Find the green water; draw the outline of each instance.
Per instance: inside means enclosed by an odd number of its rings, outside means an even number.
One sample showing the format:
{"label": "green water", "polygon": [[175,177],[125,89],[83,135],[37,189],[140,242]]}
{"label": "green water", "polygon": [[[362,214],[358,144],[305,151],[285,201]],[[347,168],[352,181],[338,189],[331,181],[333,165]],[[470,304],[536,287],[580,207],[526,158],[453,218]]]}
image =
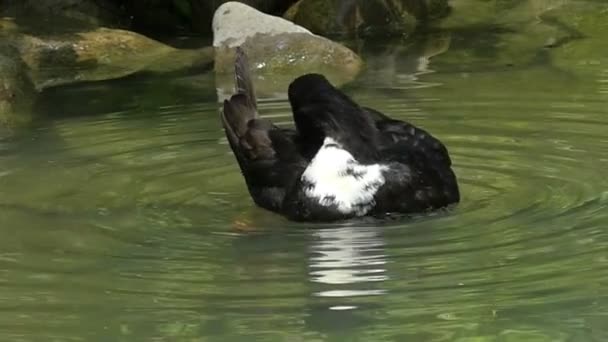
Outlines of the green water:
{"label": "green water", "polygon": [[[396,42],[362,47],[369,69],[355,82],[344,89],[360,102],[430,130],[448,145],[461,186],[462,203],[451,212],[413,219],[380,223],[364,221],[322,225],[294,224],[253,206],[221,130],[213,76],[133,77],[122,80],[45,90],[36,107],[42,118],[34,128],[0,140],[0,341],[567,341],[608,341],[608,115],[608,50],[602,37],[584,39],[561,48],[522,52],[505,64],[497,51],[471,49],[471,40],[491,46],[495,34],[453,30],[446,43],[445,35],[409,45]],[[289,106],[281,97],[262,99],[260,110],[278,122],[289,123]],[[422,57],[434,43],[447,46],[430,60]],[[584,58],[571,57],[571,50],[598,47]]]}

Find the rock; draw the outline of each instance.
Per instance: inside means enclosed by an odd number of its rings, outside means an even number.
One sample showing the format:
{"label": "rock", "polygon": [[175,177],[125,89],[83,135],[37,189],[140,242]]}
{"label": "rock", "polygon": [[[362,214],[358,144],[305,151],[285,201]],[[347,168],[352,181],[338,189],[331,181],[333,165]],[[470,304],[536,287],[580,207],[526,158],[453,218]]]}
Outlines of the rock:
{"label": "rock", "polygon": [[95,30],[65,35],[40,37],[24,34],[16,35],[13,39],[20,52],[23,59],[32,71],[32,78],[39,89],[77,82],[104,80],[118,78],[142,71],[167,72],[207,65],[211,63],[213,56],[211,49],[189,50],[180,50],[132,32],[114,29],[99,28]]}
{"label": "rock", "polygon": [[213,47],[236,47],[242,45],[249,38],[257,34],[275,35],[282,33],[311,33],[306,29],[296,25],[286,20],[265,14],[253,8],[237,2],[228,2],[218,8],[214,15],[213,24]]}
{"label": "rock", "polygon": [[21,59],[17,50],[10,44],[4,42],[0,44],[0,127],[13,128],[26,125],[32,120],[32,106],[36,93],[33,85],[28,76],[27,67]]}
{"label": "rock", "polygon": [[[201,33],[210,33],[212,25],[212,17],[217,8],[224,3],[228,2],[228,0],[188,0],[192,21],[192,25],[195,31]],[[283,14],[295,0],[241,0],[241,2],[268,14]]]}
{"label": "rock", "polygon": [[220,90],[224,89],[228,93],[232,92],[233,85],[234,53],[236,46],[242,46],[248,56],[254,74],[256,87],[258,94],[286,93],[288,84],[296,77],[306,73],[322,73],[335,84],[339,85],[354,79],[362,67],[362,61],[354,52],[342,45],[311,33],[305,29],[281,18],[267,15],[248,6],[237,2],[228,2],[217,9],[213,20],[215,59],[215,69]]}
{"label": "rock", "polygon": [[402,35],[407,35],[413,32],[417,25],[445,16],[449,11],[448,0],[329,0],[300,0],[286,12],[285,17],[290,20],[309,29],[315,33],[325,35],[345,34],[354,35],[383,35],[387,36]]}
{"label": "rock", "polygon": [[33,100],[37,94],[36,89],[41,90],[49,87],[79,82],[107,80],[119,78],[136,73],[181,73],[188,74],[191,69],[208,68],[213,61],[214,51],[211,47],[199,49],[177,49],[129,31],[102,28],[78,33],[39,36],[23,33],[13,20],[1,19],[0,27],[0,126],[22,126],[31,121]]}

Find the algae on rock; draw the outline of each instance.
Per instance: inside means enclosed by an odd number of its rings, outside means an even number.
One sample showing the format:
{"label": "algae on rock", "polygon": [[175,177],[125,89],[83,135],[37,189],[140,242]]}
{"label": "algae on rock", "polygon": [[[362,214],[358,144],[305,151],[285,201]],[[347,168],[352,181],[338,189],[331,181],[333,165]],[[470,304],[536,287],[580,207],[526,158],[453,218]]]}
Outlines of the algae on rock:
{"label": "algae on rock", "polygon": [[30,35],[21,35],[16,41],[16,45],[19,49],[24,60],[32,70],[33,78],[37,86],[41,88],[77,82],[104,80],[122,77],[141,71],[154,71],[158,72],[171,71],[209,64],[212,60],[212,55],[209,50],[179,50],[141,35],[128,31],[113,29],[100,28],[95,30],[66,35],[52,36],[43,38]]}

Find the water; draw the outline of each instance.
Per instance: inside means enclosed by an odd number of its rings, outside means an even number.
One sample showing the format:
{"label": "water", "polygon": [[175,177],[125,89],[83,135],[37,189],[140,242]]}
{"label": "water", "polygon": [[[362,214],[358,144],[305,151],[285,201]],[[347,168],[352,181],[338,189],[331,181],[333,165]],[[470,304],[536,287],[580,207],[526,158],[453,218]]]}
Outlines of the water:
{"label": "water", "polygon": [[[556,58],[531,58],[522,63],[497,64],[494,56],[468,54],[470,32],[453,32],[448,47],[429,61],[417,47],[402,48],[396,43],[364,48],[369,71],[345,89],[360,102],[430,130],[448,145],[462,189],[462,203],[450,212],[390,222],[357,221],[334,224],[295,224],[253,206],[221,130],[212,76],[134,77],[123,80],[66,87],[46,91],[38,102],[38,112],[46,116],[36,127],[0,141],[0,340],[5,341],[571,341],[604,341],[608,339],[608,231],[608,178],[608,118],[606,114],[608,59],[560,61]],[[260,111],[282,123],[289,122],[289,107],[284,100],[264,99]],[[555,53],[541,49],[540,55]]]}

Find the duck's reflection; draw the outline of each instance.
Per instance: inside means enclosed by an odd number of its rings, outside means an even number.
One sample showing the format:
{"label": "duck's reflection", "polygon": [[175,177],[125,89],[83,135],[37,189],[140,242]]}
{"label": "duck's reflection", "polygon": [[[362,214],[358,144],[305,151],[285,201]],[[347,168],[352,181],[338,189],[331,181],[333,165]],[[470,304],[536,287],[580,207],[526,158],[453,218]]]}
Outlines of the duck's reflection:
{"label": "duck's reflection", "polygon": [[[360,296],[381,295],[385,293],[384,289],[380,288],[380,283],[388,279],[386,268],[387,259],[384,249],[384,242],[377,227],[360,227],[348,226],[335,228],[316,230],[312,232],[313,241],[310,246],[311,254],[309,261],[309,270],[310,280],[315,283],[322,284],[318,291],[313,292],[313,296],[324,297],[353,297]],[[331,309],[340,310],[357,308],[353,305],[334,305]]]}

